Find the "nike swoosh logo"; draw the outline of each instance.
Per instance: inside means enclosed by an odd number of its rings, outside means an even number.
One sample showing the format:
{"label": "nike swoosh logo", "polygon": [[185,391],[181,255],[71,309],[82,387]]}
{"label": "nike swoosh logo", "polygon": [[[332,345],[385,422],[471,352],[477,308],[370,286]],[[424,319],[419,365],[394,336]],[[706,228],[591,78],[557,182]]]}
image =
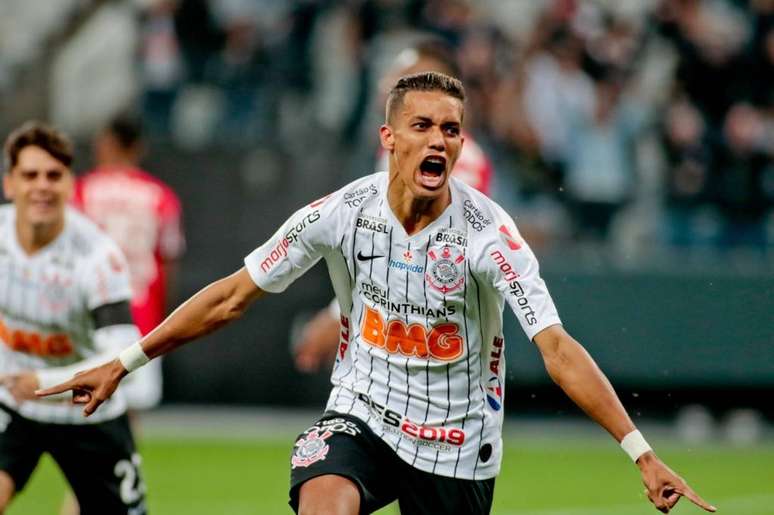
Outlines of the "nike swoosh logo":
{"label": "nike swoosh logo", "polygon": [[358,251],[357,258],[360,261],[365,261],[372,260],[378,258],[385,257],[382,255],[378,255],[364,256],[361,251]]}

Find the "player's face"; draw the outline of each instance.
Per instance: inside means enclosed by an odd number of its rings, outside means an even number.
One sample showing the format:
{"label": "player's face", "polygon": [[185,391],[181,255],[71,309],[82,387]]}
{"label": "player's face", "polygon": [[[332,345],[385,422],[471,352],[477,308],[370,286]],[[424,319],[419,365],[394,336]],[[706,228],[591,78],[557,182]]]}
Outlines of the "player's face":
{"label": "player's face", "polygon": [[461,129],[463,106],[461,101],[440,91],[411,91],[405,94],[402,105],[393,116],[391,122],[381,128],[382,145],[391,153],[391,176],[397,174],[398,180],[418,198],[433,198],[441,196],[447,189],[449,175],[461,151],[463,140]]}
{"label": "player's face", "polygon": [[20,151],[16,166],[3,176],[3,188],[5,196],[15,204],[18,222],[36,227],[55,226],[63,222],[65,207],[73,193],[73,178],[70,169],[39,146],[30,145]]}

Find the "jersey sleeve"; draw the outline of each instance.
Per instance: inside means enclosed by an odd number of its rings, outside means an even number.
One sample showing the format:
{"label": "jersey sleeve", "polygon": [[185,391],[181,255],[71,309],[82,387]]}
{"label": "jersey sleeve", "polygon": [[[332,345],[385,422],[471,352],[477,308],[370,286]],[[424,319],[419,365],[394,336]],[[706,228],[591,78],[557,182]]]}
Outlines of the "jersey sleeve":
{"label": "jersey sleeve", "polygon": [[293,214],[268,241],[249,254],[244,260],[247,271],[258,287],[265,291],[276,293],[283,291],[330,251],[336,246],[338,229],[336,203],[331,194],[304,207]]}
{"label": "jersey sleeve", "polygon": [[99,246],[92,254],[85,264],[79,275],[81,286],[85,299],[85,304],[90,311],[107,304],[131,300],[132,293],[128,265],[124,256],[116,244],[107,238],[104,238]]}
{"label": "jersey sleeve", "polygon": [[557,310],[544,282],[539,273],[539,264],[533,252],[521,236],[511,217],[495,204],[493,224],[483,236],[483,241],[478,258],[479,264],[490,284],[502,295],[514,313],[527,337],[531,340],[537,333],[550,326],[561,323]]}

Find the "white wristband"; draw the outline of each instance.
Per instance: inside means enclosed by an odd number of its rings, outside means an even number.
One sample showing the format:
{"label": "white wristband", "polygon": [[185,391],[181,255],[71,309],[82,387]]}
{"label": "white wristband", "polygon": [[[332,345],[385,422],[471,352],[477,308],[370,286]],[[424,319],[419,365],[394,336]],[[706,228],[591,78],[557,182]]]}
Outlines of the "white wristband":
{"label": "white wristband", "polygon": [[138,342],[123,350],[118,357],[119,360],[128,373],[130,373],[148,363],[150,359],[143,350],[139,342]]}
{"label": "white wristband", "polygon": [[635,430],[625,436],[620,443],[622,448],[630,457],[635,463],[643,454],[652,450],[650,446],[646,441],[639,430]]}

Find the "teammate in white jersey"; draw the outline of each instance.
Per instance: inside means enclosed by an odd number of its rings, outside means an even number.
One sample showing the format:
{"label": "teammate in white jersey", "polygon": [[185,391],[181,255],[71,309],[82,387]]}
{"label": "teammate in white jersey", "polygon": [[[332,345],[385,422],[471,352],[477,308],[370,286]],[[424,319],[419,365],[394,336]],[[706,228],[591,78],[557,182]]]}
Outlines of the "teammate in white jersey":
{"label": "teammate in white jersey", "polygon": [[580,407],[614,436],[638,465],[651,500],[665,513],[684,495],[708,511],[715,511],[655,456],[631,421],[612,388],[585,350],[565,332],[539,273],[537,261],[510,218],[494,202],[448,175],[461,150],[464,89],[458,80],[433,72],[401,77],[388,97],[385,124],[380,128],[381,143],[390,154],[390,171],[365,177],[299,210],[263,245],[246,257],[244,268],[198,292],[152,332],[111,362],[38,394],[45,395],[72,390],[88,416],[111,394],[125,375],[152,359],[238,318],[254,300],[269,292],[280,292],[323,257],[326,262],[341,310],[341,337],[326,414],[297,439],[291,462],[291,506],[301,514],[367,514],[397,499],[403,514],[486,514],[491,508],[495,478],[500,466],[504,368],[501,311],[507,301],[529,338],[539,347],[550,375]]}
{"label": "teammate in white jersey", "polygon": [[117,246],[92,223],[66,205],[73,191],[72,147],[64,136],[43,124],[29,123],[10,134],[6,142],[3,192],[14,203],[0,206],[0,514],[16,493],[22,490],[43,453],[49,453],[67,477],[79,501],[82,514],[145,514],[144,487],[139,474],[139,459],[127,421],[123,396],[117,394],[93,420],[83,418],[79,409],[64,397],[40,400],[33,395],[37,388],[54,385],[78,372],[108,360],[140,336],[129,315],[130,284],[126,262]]}

